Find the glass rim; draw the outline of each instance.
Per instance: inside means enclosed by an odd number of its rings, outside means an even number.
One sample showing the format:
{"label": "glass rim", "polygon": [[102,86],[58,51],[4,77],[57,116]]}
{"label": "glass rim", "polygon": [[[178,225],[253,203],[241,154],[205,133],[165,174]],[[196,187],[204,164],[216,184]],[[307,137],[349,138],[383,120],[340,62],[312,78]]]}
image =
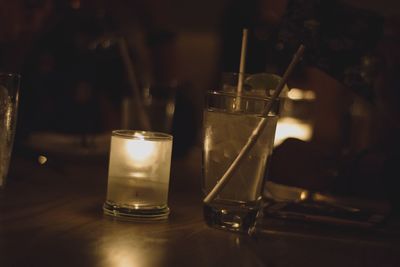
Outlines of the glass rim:
{"label": "glass rim", "polygon": [[7,77],[14,77],[21,78],[21,74],[17,73],[9,72],[0,72],[0,76]]}
{"label": "glass rim", "polygon": [[134,130],[122,129],[118,129],[120,130],[113,130],[112,132],[112,136],[126,138],[126,139],[143,140],[172,140],[173,136],[170,134],[154,131]]}
{"label": "glass rim", "polygon": [[[236,97],[246,99],[262,101],[269,101],[273,98],[270,96],[253,95],[243,94],[239,94],[237,91],[233,92],[221,91],[213,90],[209,90],[211,91],[207,91],[207,95],[222,96],[232,97]],[[283,98],[279,96],[279,97],[276,98],[275,101],[280,99]]]}
{"label": "glass rim", "polygon": [[243,73],[235,71],[226,71],[221,73],[223,75],[221,76],[226,76],[230,75],[233,76],[237,76],[241,74],[245,75],[243,76],[258,75],[263,74],[270,75],[274,77],[282,79],[282,75],[281,77],[279,74],[271,72],[267,72],[263,71],[259,72],[245,72]]}

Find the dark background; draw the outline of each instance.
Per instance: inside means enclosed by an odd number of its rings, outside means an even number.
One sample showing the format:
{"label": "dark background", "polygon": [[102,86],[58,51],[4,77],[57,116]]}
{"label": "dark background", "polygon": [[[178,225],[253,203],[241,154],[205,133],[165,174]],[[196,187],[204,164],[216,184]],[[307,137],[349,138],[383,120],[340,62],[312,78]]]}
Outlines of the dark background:
{"label": "dark background", "polygon": [[[22,73],[20,112],[17,131],[17,145],[33,131],[53,131],[74,134],[107,132],[120,127],[122,98],[130,93],[126,75],[115,41],[119,37],[125,38],[142,87],[145,83],[174,84],[178,89],[178,95],[173,133],[180,149],[179,155],[184,156],[190,148],[201,144],[201,124],[204,92],[215,87],[222,71],[237,71],[240,57],[241,28],[250,27],[247,71],[252,72],[270,71],[281,75],[300,42],[305,42],[308,48],[304,59],[289,82],[289,86],[314,90],[317,95],[315,135],[313,147],[287,143],[275,153],[275,174],[279,177],[292,177],[299,174],[299,168],[280,170],[286,159],[293,157],[298,166],[309,166],[303,176],[321,177],[321,173],[315,172],[315,162],[323,166],[339,162],[333,169],[342,171],[339,176],[305,180],[294,178],[279,181],[293,185],[310,187],[317,190],[335,187],[338,192],[371,196],[371,192],[395,198],[398,182],[391,173],[398,174],[399,122],[399,45],[400,5],[398,1],[233,1],[186,1],[182,0],[116,1],[72,0],[68,1],[34,0],[0,1],[0,71]],[[353,115],[351,107],[354,102],[362,103],[363,110],[361,128],[348,118]],[[310,157],[299,157],[299,152]],[[352,99],[349,104],[342,99]],[[350,154],[342,154],[350,149]],[[365,55],[369,61],[363,61]]]}

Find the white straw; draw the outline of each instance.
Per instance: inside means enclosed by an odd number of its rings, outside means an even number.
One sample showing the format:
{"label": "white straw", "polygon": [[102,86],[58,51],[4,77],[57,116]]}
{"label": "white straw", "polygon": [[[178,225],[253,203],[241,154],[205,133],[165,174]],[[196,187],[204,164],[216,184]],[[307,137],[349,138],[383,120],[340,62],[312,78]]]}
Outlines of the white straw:
{"label": "white straw", "polygon": [[285,72],[280,82],[277,86],[273,94],[267,104],[264,110],[262,119],[254,130],[252,134],[249,138],[247,142],[243,147],[236,158],[221,178],[214,187],[204,199],[203,202],[207,204],[211,202],[224,187],[231,178],[233,173],[238,167],[240,163],[248,152],[253,146],[262,132],[267,123],[267,119],[266,118],[272,107],[276,99],[280,94],[288,78],[296,64],[298,63],[301,58],[305,48],[303,45],[300,45],[291,62]]}

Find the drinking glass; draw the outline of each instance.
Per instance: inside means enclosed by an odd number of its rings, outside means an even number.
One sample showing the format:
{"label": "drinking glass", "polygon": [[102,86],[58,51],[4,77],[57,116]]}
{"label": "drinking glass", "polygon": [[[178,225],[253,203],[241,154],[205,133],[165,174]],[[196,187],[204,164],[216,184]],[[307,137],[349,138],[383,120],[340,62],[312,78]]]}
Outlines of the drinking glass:
{"label": "drinking glass", "polygon": [[[122,128],[134,129],[146,127],[148,130],[167,133],[171,134],[175,108],[175,102],[177,87],[176,85],[160,84],[155,83],[150,86],[144,86],[141,98],[139,100],[143,106],[139,107],[132,96],[124,98],[122,105]],[[139,108],[143,109],[144,114],[139,112]],[[146,120],[146,125],[143,125],[143,120]],[[140,114],[146,118],[140,117]]]}
{"label": "drinking glass", "polygon": [[4,188],[6,183],[12,152],[14,140],[16,124],[19,99],[19,91],[21,76],[15,73],[0,73],[0,189]]}
{"label": "drinking glass", "polygon": [[[236,158],[261,120],[267,119],[267,123],[254,145],[248,152],[225,186],[212,201],[204,204],[203,214],[207,224],[215,228],[241,232],[246,232],[254,222],[262,197],[262,190],[266,174],[268,158],[272,152],[279,110],[279,99],[273,106],[267,116],[263,115],[265,107],[270,100],[271,91],[279,81],[280,77],[270,74],[246,75],[243,84],[243,90],[238,94],[237,89],[237,79],[238,75],[233,73],[230,77],[225,76],[221,90],[207,92],[203,121],[203,164],[202,187],[204,195],[208,195]],[[268,77],[268,83],[262,80]],[[271,79],[277,81],[271,83]]]}

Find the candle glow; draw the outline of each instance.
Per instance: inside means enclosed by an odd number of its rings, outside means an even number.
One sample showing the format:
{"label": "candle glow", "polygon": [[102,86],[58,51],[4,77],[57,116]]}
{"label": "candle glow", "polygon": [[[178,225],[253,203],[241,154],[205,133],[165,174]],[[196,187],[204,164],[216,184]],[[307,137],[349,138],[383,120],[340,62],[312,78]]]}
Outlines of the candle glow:
{"label": "candle glow", "polygon": [[134,165],[139,166],[151,165],[157,151],[154,142],[142,140],[138,139],[139,140],[130,140],[126,142],[125,147],[125,151],[127,156],[131,159],[134,164]]}
{"label": "candle glow", "polygon": [[164,219],[168,217],[169,211],[167,204],[172,148],[172,136],[167,134],[154,132],[127,130],[115,130],[111,138],[111,143],[108,180],[107,199],[103,208],[105,214],[120,217],[130,217],[154,219]]}

